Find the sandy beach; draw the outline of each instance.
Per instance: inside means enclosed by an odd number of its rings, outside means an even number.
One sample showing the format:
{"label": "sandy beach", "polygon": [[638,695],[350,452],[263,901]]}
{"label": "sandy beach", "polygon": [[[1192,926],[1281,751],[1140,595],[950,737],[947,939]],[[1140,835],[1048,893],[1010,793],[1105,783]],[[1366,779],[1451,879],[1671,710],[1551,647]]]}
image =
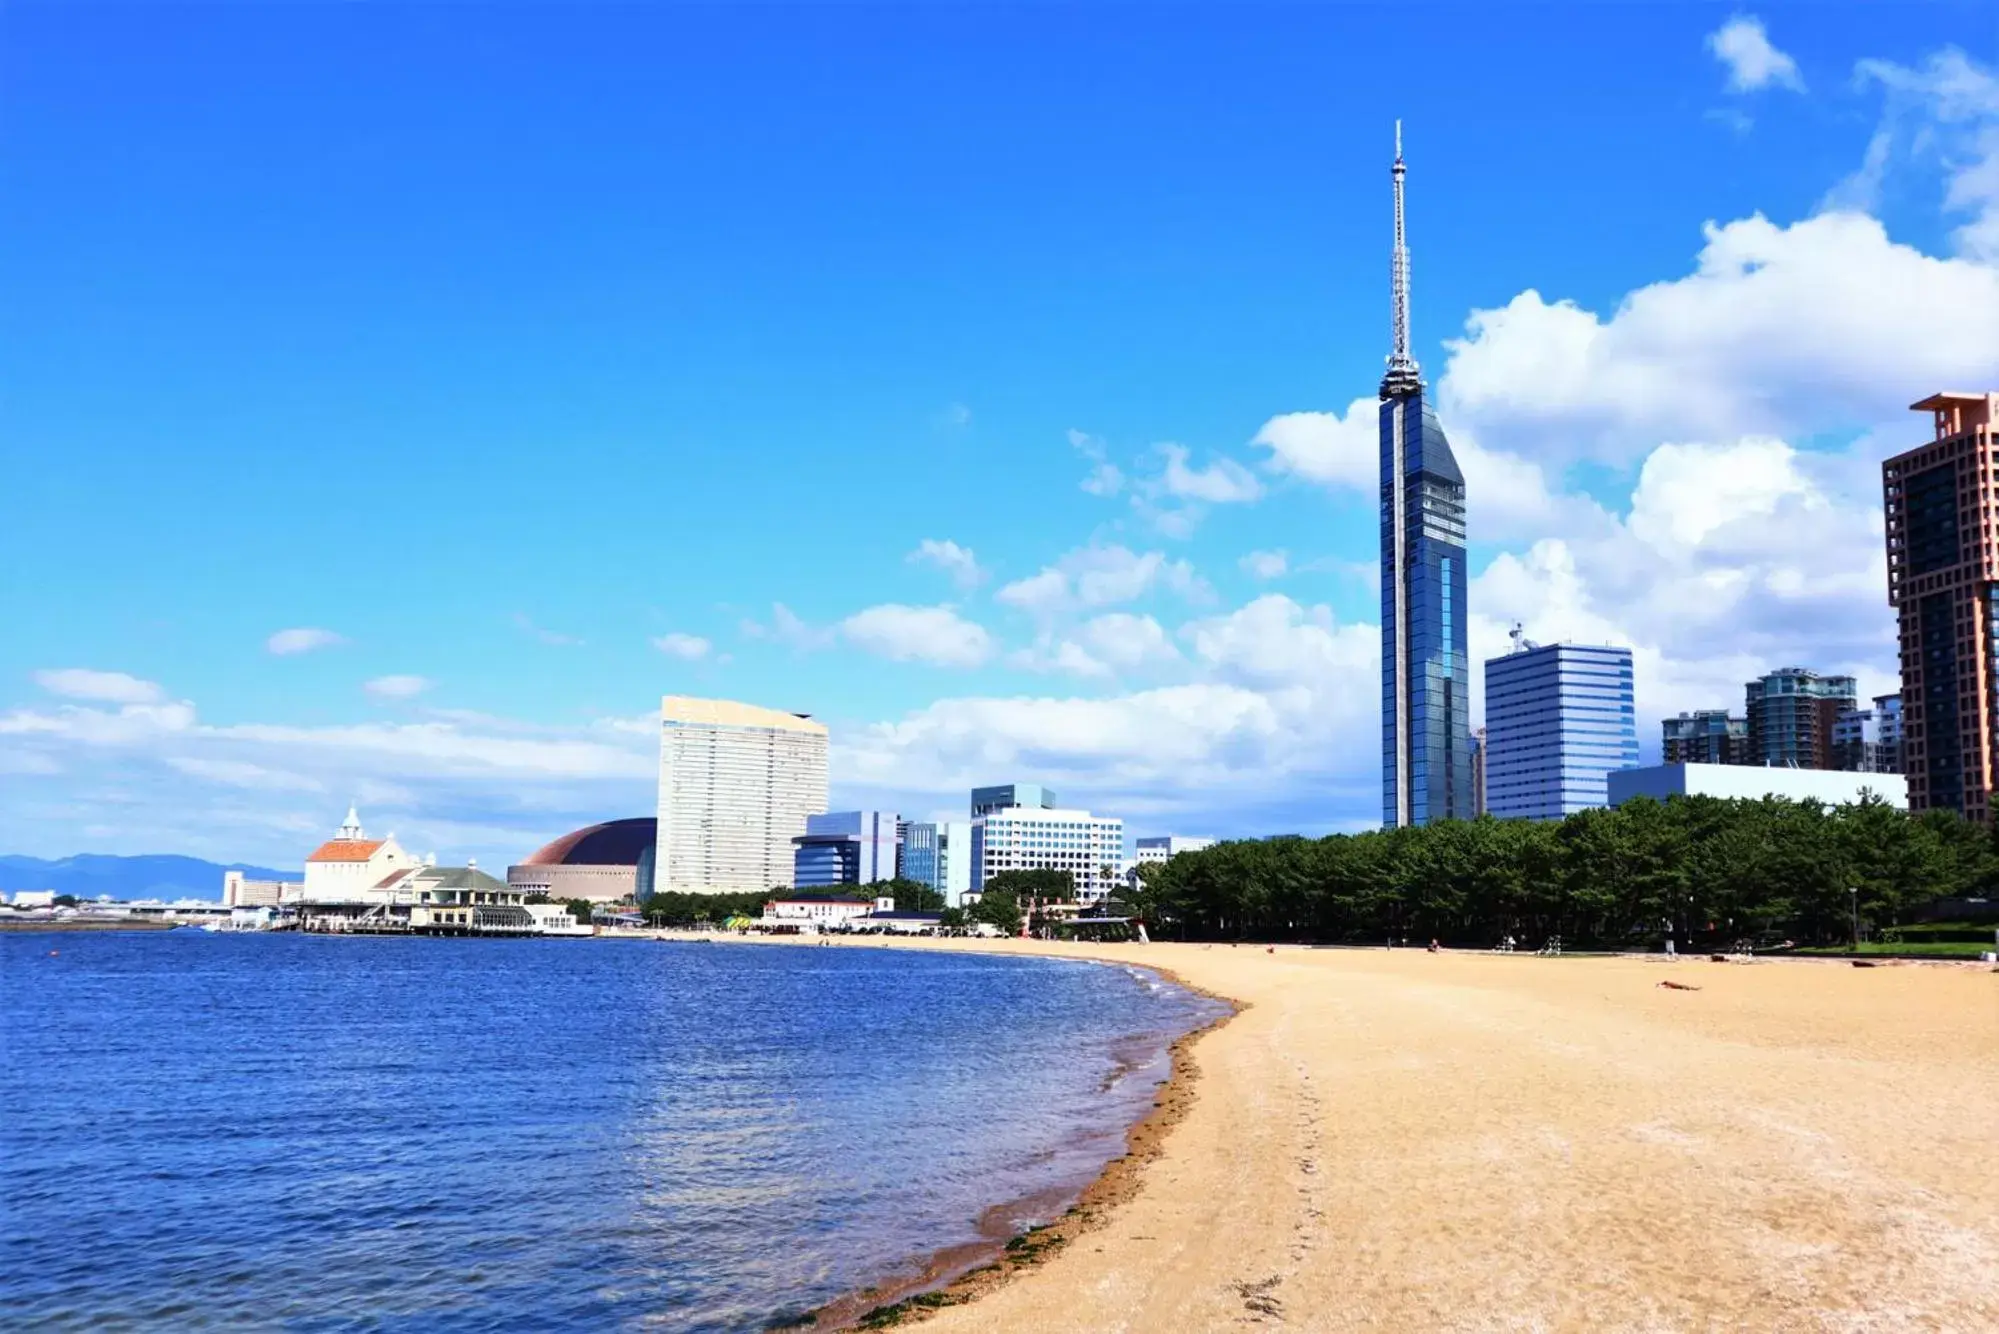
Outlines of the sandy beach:
{"label": "sandy beach", "polygon": [[1319,1330],[1999,1329],[1999,978],[1987,968],[1768,962],[1746,964],[1184,945],[1070,947],[1005,943],[983,947],[1113,958],[1158,967],[1245,1006],[1239,1016],[1193,1043],[1194,1080],[1120,1199],[1034,1265],[925,1321],[929,1330],[1183,1331],[1264,1326]]}

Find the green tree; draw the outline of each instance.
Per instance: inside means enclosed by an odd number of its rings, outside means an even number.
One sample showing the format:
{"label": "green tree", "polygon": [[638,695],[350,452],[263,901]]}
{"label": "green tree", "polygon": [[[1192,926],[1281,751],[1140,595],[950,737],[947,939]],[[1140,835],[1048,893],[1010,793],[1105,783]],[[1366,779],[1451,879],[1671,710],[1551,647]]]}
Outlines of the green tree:
{"label": "green tree", "polygon": [[965,910],[966,917],[973,922],[991,925],[1005,935],[1018,935],[1023,921],[1022,909],[1014,891],[1004,886],[995,889],[992,882],[1000,877],[996,876],[989,880],[978,901]]}

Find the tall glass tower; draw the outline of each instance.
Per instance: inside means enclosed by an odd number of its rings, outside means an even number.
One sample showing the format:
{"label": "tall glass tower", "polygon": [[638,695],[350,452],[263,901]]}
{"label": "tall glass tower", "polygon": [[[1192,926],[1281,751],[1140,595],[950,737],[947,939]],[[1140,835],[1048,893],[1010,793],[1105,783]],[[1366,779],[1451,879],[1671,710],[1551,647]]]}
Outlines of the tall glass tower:
{"label": "tall glass tower", "polygon": [[1393,828],[1447,818],[1470,818],[1474,812],[1468,700],[1467,588],[1464,481],[1409,349],[1409,265],[1404,222],[1404,166],[1399,121],[1393,167],[1392,350],[1380,388],[1383,761],[1383,822]]}

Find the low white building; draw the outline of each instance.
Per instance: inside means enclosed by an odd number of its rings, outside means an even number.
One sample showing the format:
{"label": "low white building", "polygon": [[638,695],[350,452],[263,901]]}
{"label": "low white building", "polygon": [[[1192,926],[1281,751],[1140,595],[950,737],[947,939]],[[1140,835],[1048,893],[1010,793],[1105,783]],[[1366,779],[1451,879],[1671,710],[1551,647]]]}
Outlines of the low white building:
{"label": "low white building", "polygon": [[1907,781],[1904,775],[1776,767],[1687,763],[1668,764],[1611,771],[1608,776],[1608,802],[1613,808],[1635,797],[1646,796],[1662,801],[1674,795],[1756,800],[1766,797],[1816,801],[1829,805],[1855,804],[1868,792],[1901,810],[1908,807]]}
{"label": "low white building", "polygon": [[1214,838],[1167,835],[1138,838],[1135,844],[1135,863],[1140,864],[1165,861],[1182,852],[1199,851],[1213,846],[1218,841]]}
{"label": "low white building", "polygon": [[419,864],[398,845],[393,834],[381,840],[369,840],[363,833],[356,810],[351,807],[346,819],[332,839],[325,842],[306,858],[303,884],[297,900],[308,903],[339,903],[365,901],[371,892],[394,874],[415,868]]}
{"label": "low white building", "polygon": [[13,893],[11,900],[12,906],[23,909],[52,907],[56,892],[52,890],[41,890],[37,891],[21,890]]}
{"label": "low white building", "polygon": [[1013,870],[1052,869],[1070,873],[1079,902],[1096,902],[1116,890],[1124,860],[1122,819],[1093,817],[1089,811],[1025,806],[1012,806],[987,810],[972,822],[974,874],[971,888],[980,889],[998,872]]}
{"label": "low white building", "polygon": [[794,895],[768,901],[756,925],[762,929],[820,931],[838,929],[848,922],[878,911],[889,912],[894,910],[894,898],[872,899],[833,895]]}

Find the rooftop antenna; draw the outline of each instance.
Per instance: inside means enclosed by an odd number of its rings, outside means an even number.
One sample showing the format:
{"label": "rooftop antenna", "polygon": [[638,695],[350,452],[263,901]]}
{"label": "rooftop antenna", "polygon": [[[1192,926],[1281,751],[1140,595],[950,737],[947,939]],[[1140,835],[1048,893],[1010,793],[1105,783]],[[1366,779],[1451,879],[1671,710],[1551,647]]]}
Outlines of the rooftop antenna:
{"label": "rooftop antenna", "polygon": [[1405,231],[1404,181],[1406,170],[1402,148],[1401,122],[1395,121],[1395,155],[1391,170],[1393,188],[1394,242],[1391,267],[1392,306],[1391,324],[1392,348],[1381,390],[1383,398],[1413,392],[1421,387],[1419,367],[1409,351],[1409,263]]}

